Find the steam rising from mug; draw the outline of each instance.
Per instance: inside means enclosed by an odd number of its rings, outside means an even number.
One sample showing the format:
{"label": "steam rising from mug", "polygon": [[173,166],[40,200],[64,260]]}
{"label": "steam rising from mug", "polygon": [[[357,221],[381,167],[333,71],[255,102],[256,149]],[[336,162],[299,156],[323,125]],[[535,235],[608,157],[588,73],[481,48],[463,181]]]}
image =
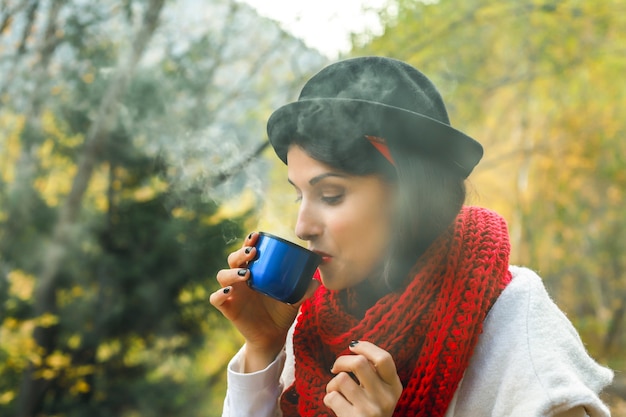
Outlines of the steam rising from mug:
{"label": "steam rising from mug", "polygon": [[318,266],[322,260],[319,255],[305,248],[281,238],[261,231],[256,244],[256,256],[249,266],[251,276],[247,283],[250,287],[280,301],[291,304],[300,301],[304,295]]}

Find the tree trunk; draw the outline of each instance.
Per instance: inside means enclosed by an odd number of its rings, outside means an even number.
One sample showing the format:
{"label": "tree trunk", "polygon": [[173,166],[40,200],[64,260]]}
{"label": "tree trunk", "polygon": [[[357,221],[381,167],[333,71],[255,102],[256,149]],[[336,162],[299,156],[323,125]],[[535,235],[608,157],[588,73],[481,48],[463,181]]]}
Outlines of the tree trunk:
{"label": "tree trunk", "polygon": [[[141,26],[129,50],[118,62],[116,74],[101,102],[97,117],[89,129],[83,151],[79,159],[78,168],[69,194],[61,207],[58,219],[43,259],[35,296],[35,312],[38,317],[47,313],[54,314],[57,308],[55,296],[58,282],[59,270],[67,255],[73,227],[77,220],[82,201],[97,161],[99,153],[107,139],[117,120],[117,107],[134,72],[135,68],[156,28],[164,0],[149,0]],[[32,362],[23,375],[18,404],[17,417],[33,417],[42,409],[44,396],[47,390],[47,381],[36,376],[37,368]],[[42,348],[44,358],[53,351],[56,345],[56,338],[54,327],[45,327],[37,326],[34,331],[34,338],[38,346]]]}
{"label": "tree trunk", "polygon": [[611,357],[613,353],[613,346],[618,343],[619,340],[620,330],[623,326],[626,313],[626,296],[623,296],[619,302],[619,306],[613,311],[610,321],[609,327],[603,341],[603,357]]}

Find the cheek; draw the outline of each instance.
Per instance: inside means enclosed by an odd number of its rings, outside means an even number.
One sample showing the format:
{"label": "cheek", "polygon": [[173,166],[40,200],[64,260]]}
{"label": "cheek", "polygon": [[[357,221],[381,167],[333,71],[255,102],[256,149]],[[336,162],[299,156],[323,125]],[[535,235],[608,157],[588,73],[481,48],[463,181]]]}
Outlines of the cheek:
{"label": "cheek", "polygon": [[334,242],[342,252],[354,252],[355,240],[355,236],[358,236],[358,225],[348,213],[337,213],[329,218],[327,222],[327,227],[331,235]]}
{"label": "cheek", "polygon": [[377,259],[382,259],[385,255],[391,239],[391,224],[392,220],[389,211],[384,204],[382,205],[378,201],[378,205],[374,205],[377,209],[368,211],[366,216],[361,219],[360,223],[362,227],[360,235],[358,238],[358,244],[364,256],[366,256],[374,262],[377,262]]}
{"label": "cheek", "polygon": [[[329,227],[332,228],[335,242],[342,247],[343,254],[349,257],[353,262],[357,262],[364,267],[371,267],[379,262],[386,252],[390,237],[389,219],[386,214],[376,211],[349,211],[351,212],[335,216],[330,220]],[[361,215],[355,217],[355,213],[360,213]]]}

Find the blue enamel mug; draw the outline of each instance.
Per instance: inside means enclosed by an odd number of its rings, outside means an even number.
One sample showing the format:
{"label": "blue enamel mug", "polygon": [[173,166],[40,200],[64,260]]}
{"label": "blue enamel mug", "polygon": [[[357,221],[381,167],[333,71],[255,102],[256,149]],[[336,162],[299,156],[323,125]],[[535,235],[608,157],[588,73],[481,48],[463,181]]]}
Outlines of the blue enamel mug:
{"label": "blue enamel mug", "polygon": [[301,300],[305,293],[316,269],[322,260],[321,256],[301,246],[276,236],[260,231],[256,244],[256,257],[247,265],[251,275],[247,283],[253,289],[285,303],[293,304]]}

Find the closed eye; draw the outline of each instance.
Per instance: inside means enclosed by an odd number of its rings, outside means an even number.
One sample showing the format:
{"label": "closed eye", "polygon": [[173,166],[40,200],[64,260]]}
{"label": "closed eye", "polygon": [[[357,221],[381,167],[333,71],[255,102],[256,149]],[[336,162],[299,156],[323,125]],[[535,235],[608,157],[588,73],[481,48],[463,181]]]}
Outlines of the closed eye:
{"label": "closed eye", "polygon": [[336,205],[340,203],[343,200],[344,194],[337,194],[339,195],[328,196],[324,196],[322,197],[322,201],[330,205]]}

